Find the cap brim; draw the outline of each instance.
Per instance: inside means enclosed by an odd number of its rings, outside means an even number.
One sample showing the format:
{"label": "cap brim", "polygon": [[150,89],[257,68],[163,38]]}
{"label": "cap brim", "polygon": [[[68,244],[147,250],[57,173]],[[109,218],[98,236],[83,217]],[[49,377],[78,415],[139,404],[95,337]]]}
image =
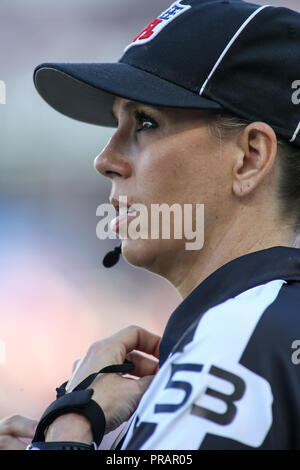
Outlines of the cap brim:
{"label": "cap brim", "polygon": [[199,109],[224,109],[219,104],[154,75],[129,65],[119,62],[117,63],[89,64],[60,64],[48,63],[42,64],[35,69],[34,76],[34,83],[39,93],[48,104],[61,113],[79,121],[116,128],[117,124],[112,112],[113,103],[116,96],[151,105],[173,107]]}

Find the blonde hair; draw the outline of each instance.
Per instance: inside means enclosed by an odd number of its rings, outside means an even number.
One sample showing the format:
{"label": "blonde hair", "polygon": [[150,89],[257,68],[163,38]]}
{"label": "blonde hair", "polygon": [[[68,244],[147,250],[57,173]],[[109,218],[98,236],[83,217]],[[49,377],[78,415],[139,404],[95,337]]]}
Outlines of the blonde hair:
{"label": "blonde hair", "polygon": [[[295,233],[300,232],[300,148],[277,135],[278,153],[277,153],[280,172],[277,196],[280,210],[281,217],[285,218],[287,214],[294,216],[295,222]],[[220,139],[230,139],[237,135],[252,122],[227,112],[220,112],[212,111],[207,113],[208,122],[210,130],[213,136]]]}

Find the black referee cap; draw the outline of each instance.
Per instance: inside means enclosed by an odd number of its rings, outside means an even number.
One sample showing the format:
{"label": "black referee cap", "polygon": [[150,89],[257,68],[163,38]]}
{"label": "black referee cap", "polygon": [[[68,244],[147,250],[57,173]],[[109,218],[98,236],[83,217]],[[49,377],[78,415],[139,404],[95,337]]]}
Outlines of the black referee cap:
{"label": "black referee cap", "polygon": [[45,63],[38,66],[34,73],[35,86],[42,97],[54,108],[65,115],[84,122],[113,127],[117,124],[111,112],[115,96],[153,105],[183,108],[226,110],[248,120],[266,122],[283,138],[300,147],[300,14],[285,7],[261,6],[239,0],[178,0],[140,32],[126,48],[122,57],[117,63]]}

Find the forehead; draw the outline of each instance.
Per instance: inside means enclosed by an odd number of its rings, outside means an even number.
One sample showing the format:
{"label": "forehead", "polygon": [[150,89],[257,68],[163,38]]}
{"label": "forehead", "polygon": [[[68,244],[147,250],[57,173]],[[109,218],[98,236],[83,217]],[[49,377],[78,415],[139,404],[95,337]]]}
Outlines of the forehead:
{"label": "forehead", "polygon": [[198,109],[180,108],[168,107],[151,105],[126,99],[120,97],[116,97],[112,108],[112,112],[115,117],[119,116],[121,112],[122,113],[127,113],[128,114],[133,112],[137,109],[142,108],[151,112],[158,113],[171,120],[181,121],[197,121],[202,123],[211,117],[211,112],[207,110]]}
{"label": "forehead", "polygon": [[122,112],[126,112],[128,113],[136,109],[141,106],[158,110],[162,108],[154,106],[153,106],[138,102],[131,100],[125,99],[120,97],[116,97],[113,104],[112,111],[115,116],[119,114],[122,110]]}
{"label": "forehead", "polygon": [[128,111],[133,108],[137,106],[137,103],[133,101],[125,99],[120,97],[116,97],[114,101],[112,109],[112,113],[116,116],[120,113],[121,110]]}

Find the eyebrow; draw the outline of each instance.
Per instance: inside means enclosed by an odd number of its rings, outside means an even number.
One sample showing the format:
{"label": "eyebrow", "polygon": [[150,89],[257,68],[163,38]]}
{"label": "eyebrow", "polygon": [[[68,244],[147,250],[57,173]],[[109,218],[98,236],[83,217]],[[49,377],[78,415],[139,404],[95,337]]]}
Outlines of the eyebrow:
{"label": "eyebrow", "polygon": [[[137,110],[139,106],[142,106],[146,108],[150,108],[150,105],[148,105],[144,103],[140,103],[133,101],[127,101],[126,103],[122,105],[119,109],[124,111],[128,113],[129,111],[133,110]],[[118,122],[118,119],[115,113],[114,108],[112,108],[112,114],[115,120]]]}
{"label": "eyebrow", "polygon": [[[135,102],[131,101],[127,101],[126,103],[122,105],[119,109],[123,109],[125,111],[130,111],[130,109],[133,109],[137,107],[137,104]],[[114,108],[115,107],[112,107],[112,111],[113,117],[114,117],[117,122],[118,120],[118,119],[115,113]]]}

